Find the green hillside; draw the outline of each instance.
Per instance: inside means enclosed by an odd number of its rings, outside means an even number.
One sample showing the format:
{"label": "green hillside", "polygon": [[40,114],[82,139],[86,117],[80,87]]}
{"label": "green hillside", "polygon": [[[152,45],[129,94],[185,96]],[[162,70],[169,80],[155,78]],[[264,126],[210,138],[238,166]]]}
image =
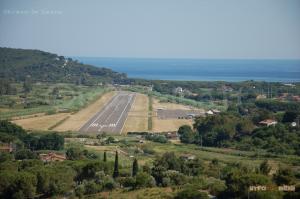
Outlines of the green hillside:
{"label": "green hillside", "polygon": [[80,63],[75,60],[54,54],[37,50],[29,50],[9,48],[4,48],[0,47],[0,78],[8,79],[17,82],[29,79],[34,82],[53,82],[58,83],[58,82],[82,84],[96,84],[104,82],[114,83],[121,82],[127,79],[126,74],[118,73],[106,68],[100,68]]}

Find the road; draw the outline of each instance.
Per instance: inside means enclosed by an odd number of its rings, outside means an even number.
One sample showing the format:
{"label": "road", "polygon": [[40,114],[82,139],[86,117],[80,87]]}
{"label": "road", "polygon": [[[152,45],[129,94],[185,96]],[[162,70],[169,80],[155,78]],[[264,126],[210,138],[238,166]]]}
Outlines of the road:
{"label": "road", "polygon": [[116,93],[108,103],[98,112],[81,127],[79,131],[84,133],[87,132],[103,132],[119,134],[121,133],[127,117],[128,113],[131,108],[131,107],[134,102],[136,95],[135,93],[121,91]]}

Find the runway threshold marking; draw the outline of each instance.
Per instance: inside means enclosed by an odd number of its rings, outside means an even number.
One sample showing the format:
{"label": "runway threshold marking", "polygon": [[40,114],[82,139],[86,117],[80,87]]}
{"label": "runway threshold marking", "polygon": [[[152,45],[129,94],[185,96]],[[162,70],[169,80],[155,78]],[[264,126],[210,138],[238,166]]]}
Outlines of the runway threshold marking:
{"label": "runway threshold marking", "polygon": [[115,111],[119,106],[121,102],[120,100],[117,105],[114,107],[113,112],[112,110],[108,117],[106,117],[106,119],[102,122],[103,124],[102,126],[101,124],[99,130],[98,128],[99,133],[103,127],[107,127],[109,125],[105,125],[104,123],[113,115]]}
{"label": "runway threshold marking", "polygon": [[[115,93],[114,98],[110,103],[106,104],[104,108],[101,112],[96,118],[86,129],[86,132],[91,126],[92,125],[93,125],[97,119],[98,120],[100,118],[109,106],[109,104],[113,103],[116,99],[117,97],[118,99],[118,94],[116,94]],[[97,112],[95,115],[96,115],[99,113]]]}

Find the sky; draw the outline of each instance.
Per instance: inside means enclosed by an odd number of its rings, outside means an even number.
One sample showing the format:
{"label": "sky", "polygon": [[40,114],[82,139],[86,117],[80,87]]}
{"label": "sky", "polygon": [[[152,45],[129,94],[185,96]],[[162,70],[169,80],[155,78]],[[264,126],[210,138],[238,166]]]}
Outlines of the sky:
{"label": "sky", "polygon": [[220,59],[300,59],[300,0],[294,0],[0,0],[0,47],[7,47],[33,49],[37,49],[68,56],[109,57],[181,58]]}

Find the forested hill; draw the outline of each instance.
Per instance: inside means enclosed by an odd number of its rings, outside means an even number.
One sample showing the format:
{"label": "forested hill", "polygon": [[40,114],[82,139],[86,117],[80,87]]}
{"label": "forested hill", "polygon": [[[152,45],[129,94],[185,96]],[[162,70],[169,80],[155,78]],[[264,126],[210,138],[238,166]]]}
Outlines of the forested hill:
{"label": "forested hill", "polygon": [[96,84],[102,82],[110,82],[108,83],[126,81],[127,77],[126,74],[118,73],[106,68],[101,68],[93,66],[80,63],[75,60],[54,54],[37,50],[31,50],[8,48],[0,47],[0,79],[2,78],[7,79],[11,81],[22,81],[29,79],[34,82],[64,82],[82,84]]}

